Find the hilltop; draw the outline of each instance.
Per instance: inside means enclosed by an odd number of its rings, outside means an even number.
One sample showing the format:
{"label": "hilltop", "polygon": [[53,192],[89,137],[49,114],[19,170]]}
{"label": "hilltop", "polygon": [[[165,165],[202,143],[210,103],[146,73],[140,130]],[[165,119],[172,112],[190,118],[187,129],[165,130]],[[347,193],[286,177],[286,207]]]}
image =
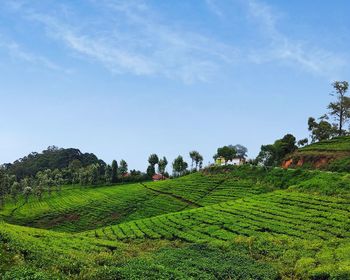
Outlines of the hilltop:
{"label": "hilltop", "polygon": [[341,137],[336,137],[332,139],[318,142],[309,145],[299,149],[286,157],[282,165],[284,168],[293,167],[313,168],[320,169],[335,171],[350,171],[350,136],[343,136]]}

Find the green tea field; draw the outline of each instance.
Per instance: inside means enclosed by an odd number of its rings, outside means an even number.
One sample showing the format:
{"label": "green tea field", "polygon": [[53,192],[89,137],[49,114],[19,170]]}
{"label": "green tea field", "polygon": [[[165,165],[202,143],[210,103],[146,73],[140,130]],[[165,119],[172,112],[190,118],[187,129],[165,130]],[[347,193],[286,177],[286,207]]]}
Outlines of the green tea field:
{"label": "green tea field", "polygon": [[27,202],[21,199],[14,203],[10,199],[0,214],[3,220],[0,224],[0,270],[2,279],[350,279],[350,177],[345,173],[336,173],[317,171],[272,169],[244,166],[240,167],[214,167],[176,179],[153,182],[94,187],[66,186],[60,192],[44,196],[41,201],[33,197]]}

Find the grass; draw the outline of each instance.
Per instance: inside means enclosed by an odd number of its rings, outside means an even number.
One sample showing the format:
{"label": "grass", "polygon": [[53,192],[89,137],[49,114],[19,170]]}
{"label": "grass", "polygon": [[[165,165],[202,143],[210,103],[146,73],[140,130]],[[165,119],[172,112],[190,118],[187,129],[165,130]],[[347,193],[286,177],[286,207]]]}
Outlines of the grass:
{"label": "grass", "polygon": [[346,173],[299,170],[267,169],[244,166],[240,167],[215,167],[177,179],[158,182],[149,182],[105,187],[65,188],[59,193],[44,197],[42,201],[32,198],[26,203],[20,199],[15,205],[10,199],[0,214],[7,222],[0,222],[0,279],[200,279],[350,279],[350,176]]}
{"label": "grass", "polygon": [[322,141],[312,144],[300,149],[300,151],[342,151],[349,152],[350,148],[350,137],[348,136],[343,136],[341,137],[336,137],[332,139],[328,140]]}
{"label": "grass", "polygon": [[148,190],[139,184],[127,184],[114,186],[102,187],[72,188],[68,188],[59,193],[54,193],[49,197],[47,196],[41,201],[32,196],[28,203],[24,203],[23,199],[14,204],[9,200],[5,207],[0,213],[7,222],[41,228],[51,229],[56,231],[73,232],[81,231],[106,225],[140,218],[153,216],[180,210],[186,207],[192,208],[180,200]]}
{"label": "grass", "polygon": [[271,193],[218,204],[210,206],[133,221],[88,232],[86,236],[115,240],[146,238],[154,238],[179,239],[190,242],[196,242],[222,240],[226,241],[234,239],[237,235],[250,236],[264,235],[268,237],[281,235],[301,239],[319,239],[323,240],[336,239],[345,239],[350,237],[350,205],[347,200],[339,198],[332,198],[325,196],[317,196],[286,191],[276,191]]}

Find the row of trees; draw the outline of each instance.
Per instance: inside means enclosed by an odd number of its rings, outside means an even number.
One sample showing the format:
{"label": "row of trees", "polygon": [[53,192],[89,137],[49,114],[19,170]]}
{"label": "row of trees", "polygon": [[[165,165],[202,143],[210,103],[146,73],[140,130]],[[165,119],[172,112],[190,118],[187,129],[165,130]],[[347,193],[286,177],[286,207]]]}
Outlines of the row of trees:
{"label": "row of trees", "polygon": [[[157,166],[158,173],[162,175],[162,177],[170,177],[166,170],[168,163],[167,157],[159,158],[157,154],[151,154],[148,159],[149,164],[147,168],[146,174],[151,178],[156,174],[156,168]],[[172,164],[173,174],[175,176],[180,176],[188,172],[188,163],[184,161],[183,157],[180,155],[176,158],[175,158]],[[189,155],[191,159],[191,171],[197,171],[203,167],[203,156],[197,151],[190,151]]]}

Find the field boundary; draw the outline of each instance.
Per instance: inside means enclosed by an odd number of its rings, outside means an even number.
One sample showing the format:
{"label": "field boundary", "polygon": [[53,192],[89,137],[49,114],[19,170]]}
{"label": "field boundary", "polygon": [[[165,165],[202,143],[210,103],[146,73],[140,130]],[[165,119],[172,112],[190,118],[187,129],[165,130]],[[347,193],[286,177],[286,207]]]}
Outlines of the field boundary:
{"label": "field boundary", "polygon": [[147,189],[157,193],[160,194],[167,195],[179,200],[193,206],[198,207],[203,207],[203,205],[201,205],[196,202],[189,200],[178,195],[172,193],[159,190],[154,189],[148,186],[143,183],[140,183],[143,187]]}

